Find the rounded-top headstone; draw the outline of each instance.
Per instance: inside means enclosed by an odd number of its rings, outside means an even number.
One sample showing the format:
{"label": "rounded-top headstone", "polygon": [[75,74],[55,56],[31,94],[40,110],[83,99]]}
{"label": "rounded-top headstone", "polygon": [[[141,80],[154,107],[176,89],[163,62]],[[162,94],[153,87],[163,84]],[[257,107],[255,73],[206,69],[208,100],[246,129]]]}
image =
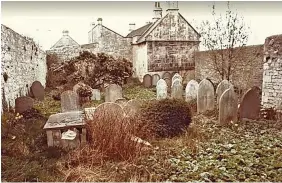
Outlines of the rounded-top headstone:
{"label": "rounded-top headstone", "polygon": [[217,87],[216,92],[217,99],[217,103],[219,103],[219,100],[224,91],[230,88],[231,84],[228,80],[222,80]]}
{"label": "rounded-top headstone", "polygon": [[123,98],[122,93],[122,87],[116,84],[111,84],[107,86],[105,90],[105,102],[115,102],[117,99],[122,98]]}
{"label": "rounded-top headstone", "polygon": [[152,76],[149,74],[145,74],[147,75],[144,75],[143,79],[143,83],[144,87],[149,88],[152,86]]}
{"label": "rounded-top headstone", "polygon": [[247,119],[251,119],[255,120],[258,119],[260,111],[260,88],[258,87],[253,87],[247,91],[244,95],[239,109],[240,119],[246,118]]}
{"label": "rounded-top headstone", "polygon": [[237,122],[238,102],[238,98],[236,93],[235,93],[233,88],[232,87],[228,89],[224,91],[224,92],[221,96],[219,102],[219,124],[226,124],[232,121],[235,122]]}
{"label": "rounded-top headstone", "polygon": [[213,110],[215,105],[215,101],[214,88],[212,83],[206,79],[204,79],[199,83],[199,87],[197,97],[197,113],[201,113],[205,112],[209,110]]}
{"label": "rounded-top headstone", "polygon": [[171,97],[177,99],[182,99],[183,97],[183,87],[182,82],[181,80],[177,78],[178,79],[173,80],[171,91]]}
{"label": "rounded-top headstone", "polygon": [[186,97],[185,99],[187,102],[197,98],[197,94],[198,92],[199,86],[198,82],[194,80],[190,80],[187,84],[185,90],[185,97]]}
{"label": "rounded-top headstone", "polygon": [[125,105],[123,108],[125,113],[126,113],[127,116],[134,116],[139,112],[142,105],[143,101],[138,99],[131,99],[133,100],[129,100]]}
{"label": "rounded-top headstone", "polygon": [[172,79],[172,83],[173,83],[175,79],[179,79],[182,83],[183,78],[182,77],[179,73],[177,73],[173,75]]}
{"label": "rounded-top headstone", "polygon": [[116,100],[115,103],[119,104],[122,108],[127,102],[128,101],[124,98],[120,98]]}
{"label": "rounded-top headstone", "polygon": [[33,99],[29,97],[23,96],[21,97],[19,97],[15,99],[15,112],[18,113],[22,113],[28,110],[32,109],[33,105]]}
{"label": "rounded-top headstone", "polygon": [[80,110],[79,99],[79,97],[77,93],[73,91],[69,90],[65,91],[61,94],[61,108],[62,112],[75,111]]}
{"label": "rounded-top headstone", "polygon": [[152,86],[156,86],[156,85],[158,81],[159,79],[160,81],[160,77],[159,74],[154,74],[152,77]]}
{"label": "rounded-top headstone", "polygon": [[157,99],[163,99],[167,98],[167,91],[168,87],[166,81],[164,79],[160,79],[157,83],[156,90],[157,88]]}
{"label": "rounded-top headstone", "polygon": [[166,79],[167,78],[171,79],[172,78],[171,73],[167,72],[166,72],[162,75],[162,79]]}
{"label": "rounded-top headstone", "polygon": [[31,86],[31,93],[33,97],[40,100],[44,100],[44,95],[45,91],[43,85],[38,81],[34,81]]}
{"label": "rounded-top headstone", "polygon": [[124,111],[120,105],[116,103],[110,102],[106,102],[97,106],[97,108],[95,110],[93,117],[95,119],[101,119],[106,121],[109,120],[114,120],[118,118],[123,118],[125,114]]}

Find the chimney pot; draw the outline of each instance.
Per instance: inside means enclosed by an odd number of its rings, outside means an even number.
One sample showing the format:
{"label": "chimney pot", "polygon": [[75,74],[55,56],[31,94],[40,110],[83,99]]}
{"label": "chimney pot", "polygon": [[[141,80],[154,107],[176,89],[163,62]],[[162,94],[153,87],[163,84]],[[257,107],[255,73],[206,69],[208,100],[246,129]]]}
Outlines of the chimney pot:
{"label": "chimney pot", "polygon": [[63,32],[63,36],[67,36],[69,33],[69,31],[67,30],[63,30],[62,34]]}
{"label": "chimney pot", "polygon": [[102,25],[102,18],[98,18],[97,20],[99,25]]}
{"label": "chimney pot", "polygon": [[135,30],[135,23],[129,23],[129,30],[130,32],[134,30]]}

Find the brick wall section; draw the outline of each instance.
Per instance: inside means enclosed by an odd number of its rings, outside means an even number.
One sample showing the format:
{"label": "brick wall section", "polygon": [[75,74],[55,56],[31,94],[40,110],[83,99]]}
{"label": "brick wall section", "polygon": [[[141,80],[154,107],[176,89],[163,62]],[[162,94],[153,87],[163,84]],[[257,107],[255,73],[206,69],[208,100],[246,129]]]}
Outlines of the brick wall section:
{"label": "brick wall section", "polygon": [[45,86],[46,80],[47,67],[46,62],[46,53],[42,50],[40,50],[38,45],[31,39],[23,36],[17,33],[11,29],[1,24],[1,51],[1,65],[2,69],[1,74],[2,75],[1,80],[2,106],[13,107],[15,106],[15,100],[17,97],[27,95],[27,94],[32,83],[37,80],[41,82],[43,86]]}
{"label": "brick wall section", "polygon": [[[252,46],[247,46],[243,48],[237,48],[234,50],[236,57],[234,60],[233,64],[235,64],[234,69],[231,73],[232,74],[230,80],[235,86],[243,90],[243,92],[254,86],[257,86],[261,88],[262,84],[263,70],[263,45],[256,45]],[[213,59],[215,55],[219,56],[220,54],[214,51],[201,51],[196,53],[195,76],[197,80],[201,80],[205,78],[209,78],[213,83],[218,83],[222,80],[221,76],[215,69],[215,65]],[[224,55],[226,56],[228,50],[223,50]]]}
{"label": "brick wall section", "polygon": [[281,112],[282,112],[282,35],[277,35],[275,36],[271,36],[267,38],[266,38],[264,46],[264,54],[263,75],[262,96],[262,104],[264,108],[268,108],[273,107]]}

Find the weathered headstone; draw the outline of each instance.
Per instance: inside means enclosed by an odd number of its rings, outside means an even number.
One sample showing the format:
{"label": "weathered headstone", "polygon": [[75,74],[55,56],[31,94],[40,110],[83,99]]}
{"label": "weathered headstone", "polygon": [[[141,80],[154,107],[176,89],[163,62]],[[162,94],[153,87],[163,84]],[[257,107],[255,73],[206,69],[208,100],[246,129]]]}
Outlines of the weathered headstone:
{"label": "weathered headstone", "polygon": [[115,103],[119,104],[122,108],[127,102],[128,101],[124,98],[120,98],[116,100]]}
{"label": "weathered headstone", "polygon": [[256,87],[252,87],[254,88],[249,89],[244,95],[239,109],[240,119],[246,118],[247,119],[251,119],[255,120],[258,119],[260,111],[260,88]]}
{"label": "weathered headstone", "polygon": [[78,94],[73,91],[69,90],[68,91],[64,91],[61,95],[61,108],[62,112],[75,111],[80,109],[79,102],[79,98]]}
{"label": "weathered headstone", "polygon": [[156,90],[157,88],[157,99],[163,99],[167,98],[167,87],[168,89],[166,81],[162,79],[160,79],[157,83]]}
{"label": "weathered headstone", "polygon": [[38,81],[34,81],[32,84],[31,88],[30,88],[32,96],[37,99],[42,100],[44,100],[44,95],[45,91],[43,85]]}
{"label": "weathered headstone", "polygon": [[105,90],[105,102],[115,102],[117,99],[122,98],[123,98],[122,93],[122,87],[118,85],[114,84],[111,84],[107,86]]}
{"label": "weathered headstone", "polygon": [[144,75],[143,79],[143,83],[144,87],[149,88],[152,86],[152,76],[148,74],[147,74],[145,75]]}
{"label": "weathered headstone", "polygon": [[22,113],[28,110],[32,109],[33,105],[33,99],[29,97],[23,96],[21,97],[19,97],[15,99],[15,112],[18,113]]}
{"label": "weathered headstone", "polygon": [[197,113],[202,113],[207,111],[208,110],[213,110],[215,105],[214,87],[213,86],[211,82],[206,79],[204,79],[199,83],[199,87],[197,97]]}
{"label": "weathered headstone", "polygon": [[216,91],[217,103],[218,104],[219,104],[219,100],[224,91],[230,88],[231,84],[228,80],[222,80],[217,87]]}
{"label": "weathered headstone", "polygon": [[123,108],[126,115],[129,116],[135,116],[139,111],[143,101],[138,99],[131,99],[133,100],[129,100],[125,105]]}
{"label": "weathered headstone", "polygon": [[99,89],[92,89],[92,95],[91,100],[99,100],[97,101],[101,100],[101,94]]}
{"label": "weathered headstone", "polygon": [[238,103],[238,98],[233,88],[230,88],[226,90],[225,91],[221,96],[219,100],[219,124],[226,124],[232,121],[237,122]]}
{"label": "weathered headstone", "polygon": [[160,76],[158,74],[154,74],[152,77],[152,86],[156,86],[156,85],[158,81],[159,79],[160,81]]}
{"label": "weathered headstone", "polygon": [[187,102],[197,98],[197,94],[198,92],[199,86],[198,82],[194,80],[190,80],[187,84],[185,90],[185,99]]}
{"label": "weathered headstone", "polygon": [[174,74],[174,76],[172,78],[172,82],[173,84],[174,80],[179,79],[181,82],[182,84],[183,79],[181,75],[178,73]]}
{"label": "weathered headstone", "polygon": [[112,102],[106,102],[101,104],[95,109],[95,111],[93,117],[95,119],[106,120],[104,121],[110,120],[114,120],[118,118],[123,118],[125,114],[124,111],[120,105]]}
{"label": "weathered headstone", "polygon": [[171,79],[172,78],[171,73],[167,72],[166,72],[162,75],[162,79],[166,79],[167,78]]}
{"label": "weathered headstone", "polygon": [[182,99],[183,97],[183,88],[182,81],[180,79],[177,79],[173,80],[171,91],[171,97],[175,99]]}

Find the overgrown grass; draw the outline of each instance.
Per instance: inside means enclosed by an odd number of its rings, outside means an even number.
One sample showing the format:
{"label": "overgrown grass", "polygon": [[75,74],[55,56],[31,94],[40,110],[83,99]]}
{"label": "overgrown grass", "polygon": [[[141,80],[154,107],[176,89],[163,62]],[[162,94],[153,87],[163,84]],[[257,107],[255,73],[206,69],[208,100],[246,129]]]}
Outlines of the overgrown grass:
{"label": "overgrown grass", "polygon": [[138,85],[138,86],[131,87],[125,86],[124,91],[123,89],[124,97],[130,100],[131,99],[136,99],[147,100],[156,99],[156,92],[155,94],[154,89],[150,89],[142,87],[143,86]]}

